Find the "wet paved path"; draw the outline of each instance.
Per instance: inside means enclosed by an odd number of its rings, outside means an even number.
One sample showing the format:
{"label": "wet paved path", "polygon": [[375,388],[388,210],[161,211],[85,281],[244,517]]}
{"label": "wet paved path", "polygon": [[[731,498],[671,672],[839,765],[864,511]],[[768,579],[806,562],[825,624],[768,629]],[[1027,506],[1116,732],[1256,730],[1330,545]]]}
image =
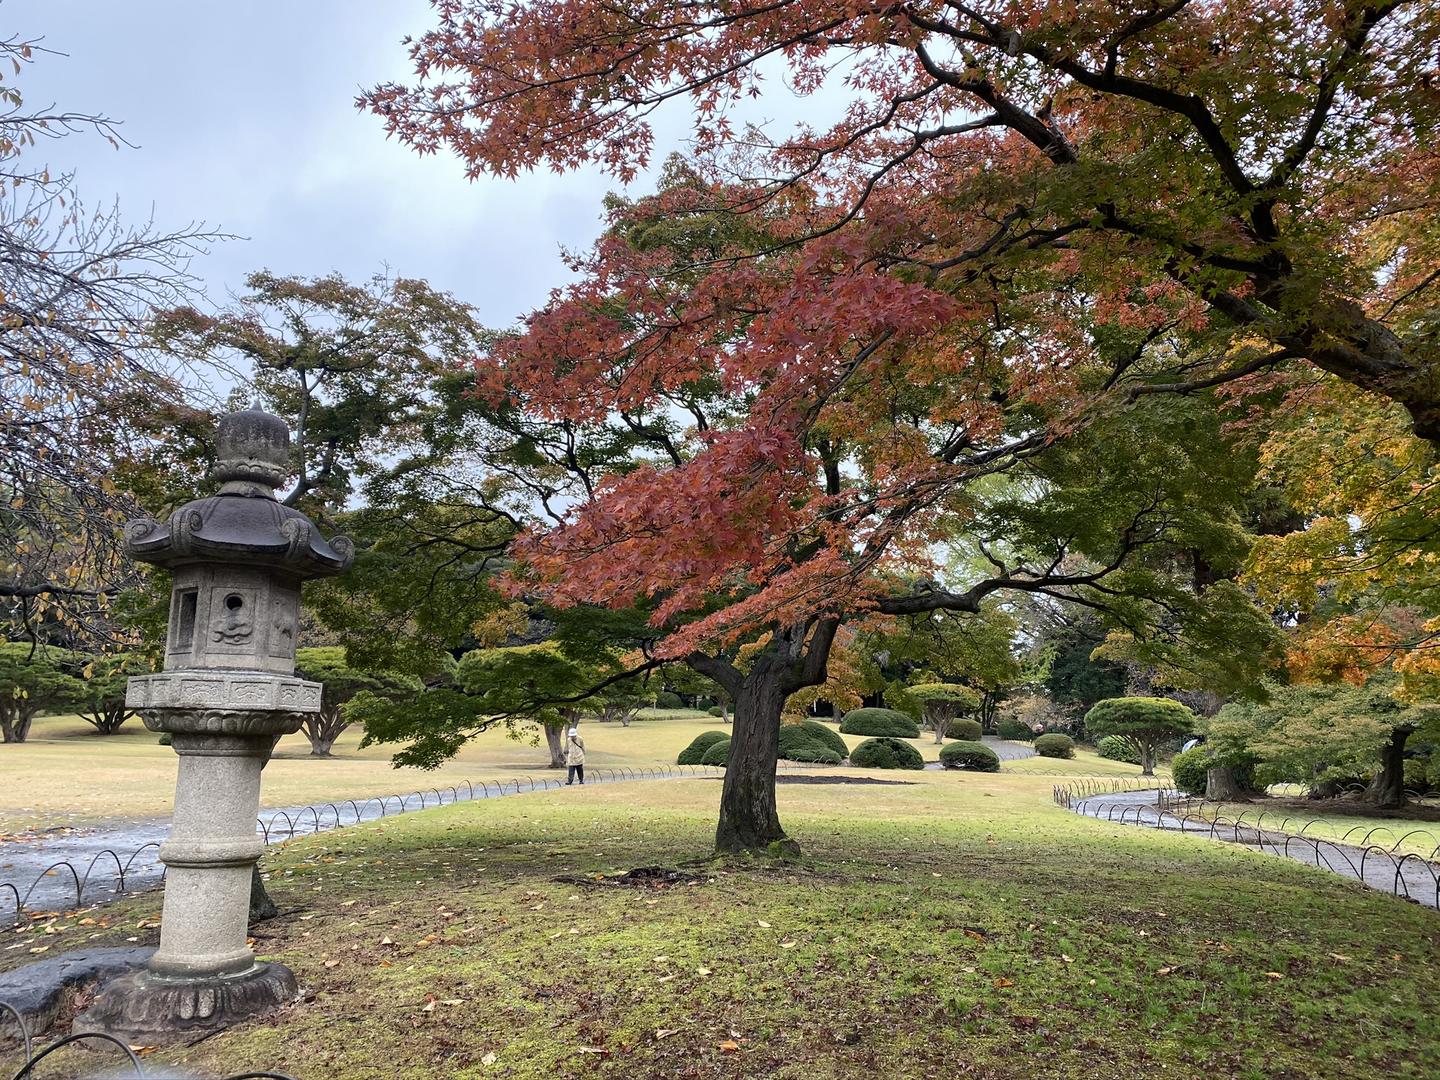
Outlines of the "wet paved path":
{"label": "wet paved path", "polygon": [[1360,881],[1375,890],[1404,897],[1426,906],[1440,909],[1440,866],[1415,856],[1390,855],[1377,847],[1365,848],[1319,838],[1206,821],[1197,817],[1188,818],[1161,808],[1156,802],[1162,793],[1156,789],[1095,795],[1076,800],[1070,808],[1076,813],[1114,822],[1160,828],[1243,845]]}

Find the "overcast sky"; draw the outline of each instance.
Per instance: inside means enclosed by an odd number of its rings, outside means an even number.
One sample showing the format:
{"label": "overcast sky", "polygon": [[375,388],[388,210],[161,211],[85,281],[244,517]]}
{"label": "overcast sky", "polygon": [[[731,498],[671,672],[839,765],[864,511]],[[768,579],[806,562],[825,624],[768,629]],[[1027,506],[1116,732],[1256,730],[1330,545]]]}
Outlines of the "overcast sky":
{"label": "overcast sky", "polygon": [[118,197],[126,217],[137,221],[152,213],[161,227],[179,227],[196,220],[246,238],[218,245],[192,265],[218,304],[255,268],[310,275],[336,270],[358,280],[388,265],[401,275],[422,277],[474,304],[488,324],[503,328],[537,305],[565,276],[559,248],[587,246],[599,230],[600,199],[617,184],[597,173],[527,175],[518,180],[465,181],[459,161],[445,154],[423,158],[387,139],[378,118],[357,112],[352,101],[360,88],[411,74],[401,37],[427,29],[433,19],[424,0],[249,0],[227,3],[190,0],[4,0],[0,7],[8,32],[36,39],[67,56],[41,56],[17,81],[29,105],[102,112],[124,122],[119,131],[136,147],[113,150],[95,135],[74,135],[38,148],[52,168],[75,168],[82,197],[92,204]]}

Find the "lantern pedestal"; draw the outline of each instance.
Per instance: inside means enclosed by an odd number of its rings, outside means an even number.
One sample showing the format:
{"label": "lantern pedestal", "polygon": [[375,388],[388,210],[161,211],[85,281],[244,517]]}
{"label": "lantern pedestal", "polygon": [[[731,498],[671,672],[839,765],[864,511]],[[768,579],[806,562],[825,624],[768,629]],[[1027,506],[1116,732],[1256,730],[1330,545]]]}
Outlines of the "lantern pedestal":
{"label": "lantern pedestal", "polygon": [[[284,965],[257,962],[246,941],[252,869],[266,846],[255,834],[261,773],[279,736],[298,730],[307,712],[275,709],[200,709],[148,705],[153,700],[177,701],[187,695],[216,689],[204,679],[187,688],[185,674],[177,672],[136,679],[127,697],[151,730],[170,732],[179,762],[172,833],[159,852],[167,867],[160,946],[143,971],[106,985],[76,1022],[78,1030],[100,1030],[134,1042],[160,1039],[190,1030],[222,1026],[271,1009],[298,996],[296,979]],[[320,684],[256,673],[227,673],[223,689],[238,688],[242,697],[272,700],[280,695],[319,703]]]}

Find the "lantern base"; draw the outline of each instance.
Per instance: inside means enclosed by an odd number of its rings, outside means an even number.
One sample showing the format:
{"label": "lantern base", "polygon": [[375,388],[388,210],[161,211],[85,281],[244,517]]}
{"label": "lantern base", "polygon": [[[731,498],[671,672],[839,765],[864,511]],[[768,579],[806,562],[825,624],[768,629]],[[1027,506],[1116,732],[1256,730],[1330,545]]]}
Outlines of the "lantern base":
{"label": "lantern base", "polygon": [[298,986],[292,971],[279,963],[257,963],[249,970],[235,975],[183,978],[170,978],[142,970],[104,985],[88,1008],[74,1019],[73,1032],[94,1031],[115,1036],[130,1044],[153,1044],[200,1032],[217,1030],[270,1011],[298,997]]}

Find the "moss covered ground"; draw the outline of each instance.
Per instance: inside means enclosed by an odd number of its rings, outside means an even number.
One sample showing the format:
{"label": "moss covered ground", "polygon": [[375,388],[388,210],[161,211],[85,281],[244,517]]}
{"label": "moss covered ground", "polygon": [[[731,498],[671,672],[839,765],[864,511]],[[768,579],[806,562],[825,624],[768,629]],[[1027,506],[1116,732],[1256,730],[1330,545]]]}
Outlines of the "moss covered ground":
{"label": "moss covered ground", "polygon": [[[787,781],[780,788],[782,817],[806,853],[797,863],[705,862],[720,785],[711,779],[596,786],[446,807],[297,841],[264,859],[283,917],[257,927],[255,947],[296,970],[306,997],[274,1017],[147,1058],[208,1076],[270,1066],[303,1078],[661,1077],[1216,1078],[1435,1077],[1440,1056],[1440,921],[1434,913],[1305,867],[1230,846],[1081,818],[1050,805],[1051,776],[930,772],[877,775],[835,770],[870,783]],[[29,949],[154,939],[158,901],[150,896],[5,938],[0,966],[29,958]],[[689,866],[694,884],[622,889],[596,879],[640,866]]]}

